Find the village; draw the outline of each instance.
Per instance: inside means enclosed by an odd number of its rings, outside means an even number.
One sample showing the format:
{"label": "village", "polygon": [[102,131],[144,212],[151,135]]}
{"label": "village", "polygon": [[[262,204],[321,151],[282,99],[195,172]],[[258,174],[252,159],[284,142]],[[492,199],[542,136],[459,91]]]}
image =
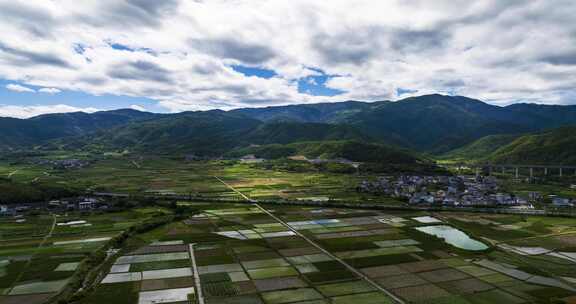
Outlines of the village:
{"label": "village", "polygon": [[[357,187],[358,192],[369,193],[388,196],[406,201],[411,205],[439,205],[451,207],[501,207],[527,209],[534,209],[534,204],[542,202],[546,199],[540,192],[529,192],[524,198],[505,191],[500,185],[498,179],[492,176],[467,176],[463,175],[457,176],[416,176],[402,175],[398,177],[386,176],[380,177],[373,181],[364,180]],[[547,198],[554,207],[572,207],[576,205],[576,200],[549,194]]]}
{"label": "village", "polygon": [[20,204],[0,204],[0,216],[15,216],[26,213],[48,211],[52,213],[75,211],[83,212],[108,210],[113,207],[111,203],[98,198],[81,196],[81,197],[64,198],[59,200],[52,200],[44,202],[35,202]]}

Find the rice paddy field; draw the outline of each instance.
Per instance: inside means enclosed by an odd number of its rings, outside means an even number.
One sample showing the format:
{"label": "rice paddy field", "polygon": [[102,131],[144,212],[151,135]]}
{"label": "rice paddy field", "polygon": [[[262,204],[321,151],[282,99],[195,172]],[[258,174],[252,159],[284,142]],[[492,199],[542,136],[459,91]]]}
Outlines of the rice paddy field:
{"label": "rice paddy field", "polygon": [[[429,214],[398,212],[394,213],[362,210],[265,206],[238,204],[199,204],[200,212],[193,216],[145,234],[134,245],[120,252],[96,289],[80,303],[184,303],[311,304],[334,303],[342,304],[413,303],[573,303],[576,298],[575,274],[567,273],[561,275],[537,270],[539,265],[518,264],[525,256],[516,251],[498,246],[516,240],[516,235],[510,236],[501,243],[481,231],[458,225],[474,216],[464,214]],[[441,239],[416,228],[448,226],[465,235],[453,234]],[[543,234],[529,229],[541,218],[528,218],[526,227],[535,237]],[[515,219],[494,218],[490,220],[504,225],[515,225]],[[567,220],[560,223],[566,233],[574,223]],[[561,249],[569,255],[576,250],[568,245]],[[467,247],[475,242],[485,246]]]}
{"label": "rice paddy field", "polygon": [[131,226],[165,211],[154,208],[143,208],[124,212],[83,215],[78,213],[73,213],[62,215],[46,215],[0,218],[0,303],[43,303],[65,286],[84,258],[89,254],[99,248],[110,239]]}

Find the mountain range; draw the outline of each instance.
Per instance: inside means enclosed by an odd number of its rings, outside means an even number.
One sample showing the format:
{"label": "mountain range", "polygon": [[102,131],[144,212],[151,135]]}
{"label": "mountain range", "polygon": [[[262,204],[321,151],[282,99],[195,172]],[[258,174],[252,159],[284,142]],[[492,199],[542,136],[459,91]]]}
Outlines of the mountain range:
{"label": "mountain range", "polygon": [[[478,100],[460,96],[448,96],[435,94],[408,98],[398,101],[361,102],[357,101],[238,109],[230,111],[213,110],[170,114],[158,114],[127,110],[104,111],[91,114],[82,113],[50,114],[27,119],[0,118],[0,150],[6,151],[37,148],[96,149],[119,149],[150,153],[176,154],[191,153],[202,155],[222,155],[234,150],[256,145],[287,144],[315,141],[353,141],[377,144],[389,147],[395,146],[425,154],[471,158],[491,152],[505,145],[521,139],[521,135],[534,136],[548,130],[576,124],[576,106],[517,104],[503,107],[488,104]],[[526,144],[507,150],[506,160],[523,160],[509,156],[527,148]],[[493,160],[504,160],[502,152],[499,157],[494,156]]]}

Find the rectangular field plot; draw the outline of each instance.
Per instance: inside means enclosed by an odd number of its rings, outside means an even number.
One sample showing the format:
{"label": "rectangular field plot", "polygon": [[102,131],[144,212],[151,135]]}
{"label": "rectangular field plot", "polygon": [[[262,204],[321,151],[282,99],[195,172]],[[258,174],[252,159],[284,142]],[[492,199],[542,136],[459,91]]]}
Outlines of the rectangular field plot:
{"label": "rectangular field plot", "polygon": [[379,241],[374,242],[374,244],[382,248],[392,247],[403,246],[419,245],[420,243],[414,240],[410,239],[403,239],[399,240],[395,240]]}
{"label": "rectangular field plot", "polygon": [[345,295],[363,293],[372,292],[377,290],[373,286],[368,283],[364,281],[354,281],[350,282],[331,284],[317,286],[317,288],[324,296],[331,297]]}
{"label": "rectangular field plot", "polygon": [[312,263],[321,262],[331,261],[332,259],[331,257],[325,254],[321,253],[319,254],[308,255],[289,257],[288,260],[292,263],[297,265],[300,264],[308,264]]}
{"label": "rectangular field plot", "polygon": [[231,281],[234,282],[241,282],[248,281],[250,280],[245,272],[229,272],[228,275]]}
{"label": "rectangular field plot", "polygon": [[264,301],[268,304],[280,304],[287,303],[308,301],[322,299],[323,297],[319,292],[314,289],[308,288],[300,288],[291,290],[279,291],[265,292],[261,294]]}
{"label": "rectangular field plot", "polygon": [[248,273],[251,278],[255,280],[260,279],[264,279],[280,277],[293,276],[298,276],[298,271],[291,267],[274,267],[272,268],[264,268],[258,269],[248,270]]}
{"label": "rectangular field plot", "polygon": [[186,245],[157,245],[151,246],[153,245],[149,246],[146,246],[139,249],[131,253],[131,254],[136,255],[148,254],[163,253],[180,252],[184,252],[188,250],[188,249]]}
{"label": "rectangular field plot", "polygon": [[67,241],[62,241],[54,242],[53,244],[54,246],[69,245],[81,244],[90,243],[103,242],[107,241],[111,239],[111,237],[103,237],[99,238],[83,239]]}
{"label": "rectangular field plot", "polygon": [[81,263],[77,262],[72,262],[68,263],[63,263],[58,266],[54,271],[60,271],[64,272],[75,271],[79,265]]}
{"label": "rectangular field plot", "polygon": [[418,273],[418,276],[430,282],[435,283],[443,282],[452,281],[463,279],[470,278],[469,275],[454,269],[446,268],[445,269],[433,270],[434,271],[424,272]]}
{"label": "rectangular field plot", "polygon": [[201,284],[204,292],[204,296],[209,297],[229,297],[238,295],[240,292],[238,286],[231,282],[225,281],[220,282],[208,282]]}
{"label": "rectangular field plot", "polygon": [[112,273],[107,275],[102,282],[103,284],[112,283],[119,283],[128,282],[141,281],[142,279],[142,273],[140,272],[129,272],[125,273]]}
{"label": "rectangular field plot", "polygon": [[254,283],[257,289],[261,292],[277,290],[285,289],[300,288],[309,286],[304,281],[296,277],[286,277],[284,278],[277,278],[258,280],[254,280]]}
{"label": "rectangular field plot", "polygon": [[354,251],[340,252],[336,253],[337,256],[344,259],[350,259],[367,257],[371,257],[385,255],[393,255],[411,253],[420,252],[423,250],[414,246],[400,246],[396,247],[384,248],[374,249],[360,250]]}
{"label": "rectangular field plot", "polygon": [[403,274],[395,276],[389,276],[377,279],[376,282],[385,288],[389,288],[391,289],[396,288],[400,288],[412,286],[422,285],[428,282],[417,275],[408,273],[409,274]]}
{"label": "rectangular field plot", "polygon": [[186,302],[189,300],[191,295],[194,296],[195,290],[192,286],[187,288],[167,289],[163,290],[151,291],[144,291],[139,293],[138,304],[156,304],[163,303]]}
{"label": "rectangular field plot", "polygon": [[143,271],[142,274],[142,280],[161,279],[172,278],[192,276],[192,272],[191,268],[179,268],[175,269],[169,269],[159,270]]}
{"label": "rectangular field plot", "polygon": [[290,264],[285,260],[281,258],[277,258],[277,259],[258,260],[246,262],[242,262],[242,264],[245,268],[249,270],[252,269],[265,268],[276,267],[289,266]]}
{"label": "rectangular field plot", "polygon": [[[159,270],[168,269],[178,268],[191,267],[189,259],[184,259],[182,260],[174,260],[166,261],[150,262],[130,264],[122,264],[114,265],[113,267],[119,266],[117,267],[129,266],[130,271],[134,272],[143,271]],[[116,272],[122,272],[121,270]]]}
{"label": "rectangular field plot", "polygon": [[330,300],[332,304],[348,304],[352,303],[357,304],[394,304],[391,299],[380,292],[371,292],[373,293],[368,293],[349,295],[334,297]]}
{"label": "rectangular field plot", "polygon": [[194,281],[192,277],[181,277],[179,278],[162,279],[150,280],[145,280],[141,282],[141,291],[161,290],[165,289],[169,289],[189,287],[194,287]]}
{"label": "rectangular field plot", "polygon": [[33,294],[50,293],[57,292],[67,284],[68,280],[58,280],[60,281],[42,282],[27,283],[25,284],[17,285],[13,288],[11,290],[9,294],[12,295],[20,295]]}
{"label": "rectangular field plot", "polygon": [[480,280],[473,278],[469,278],[471,279],[467,279],[447,282],[439,284],[444,289],[456,294],[472,294],[493,289],[496,288],[495,287]]}
{"label": "rectangular field plot", "polygon": [[221,264],[223,265],[218,265],[202,266],[198,267],[198,270],[200,274],[222,273],[223,272],[242,272],[243,270],[242,266],[239,264]]}
{"label": "rectangular field plot", "polygon": [[110,270],[110,273],[118,273],[129,272],[131,264],[123,264],[121,265],[113,265]]}
{"label": "rectangular field plot", "polygon": [[431,284],[426,284],[417,286],[405,287],[391,290],[393,293],[399,296],[407,301],[420,301],[446,297],[451,296],[449,292],[441,288]]}
{"label": "rectangular field plot", "polygon": [[185,243],[181,240],[175,240],[173,241],[158,241],[154,242],[149,246],[163,246],[178,245],[182,245]]}
{"label": "rectangular field plot", "polygon": [[118,259],[115,264],[126,264],[141,263],[152,262],[169,261],[176,260],[189,259],[189,255],[188,252],[180,252],[176,253],[167,253],[155,254],[141,255],[127,256],[123,256]]}

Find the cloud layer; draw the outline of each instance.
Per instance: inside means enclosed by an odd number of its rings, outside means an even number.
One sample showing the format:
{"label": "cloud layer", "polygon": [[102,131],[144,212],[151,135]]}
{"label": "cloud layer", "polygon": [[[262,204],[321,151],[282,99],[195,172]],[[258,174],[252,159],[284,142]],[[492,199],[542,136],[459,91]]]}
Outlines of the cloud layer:
{"label": "cloud layer", "polygon": [[[62,90],[77,90],[97,95],[109,94],[151,98],[170,111],[337,101],[352,99],[368,101],[390,99],[435,92],[457,94],[483,99],[495,104],[526,102],[574,104],[576,81],[576,2],[568,0],[501,1],[495,0],[470,1],[462,0],[319,1],[303,0],[277,1],[254,0],[166,1],[137,0],[98,1],[46,0],[36,1],[0,0],[0,25],[3,31],[0,41],[0,77],[18,83],[8,89],[27,91],[24,85],[45,87],[38,91],[55,94]],[[323,73],[328,76],[324,86],[344,93],[334,96],[315,96],[298,89],[298,82]],[[232,66],[251,67],[275,71],[274,77],[263,78],[243,75]]]}
{"label": "cloud layer", "polygon": [[44,114],[59,113],[81,112],[92,113],[99,110],[95,108],[83,108],[75,107],[67,105],[60,104],[56,105],[41,105],[27,106],[5,105],[0,105],[0,117],[28,118]]}

